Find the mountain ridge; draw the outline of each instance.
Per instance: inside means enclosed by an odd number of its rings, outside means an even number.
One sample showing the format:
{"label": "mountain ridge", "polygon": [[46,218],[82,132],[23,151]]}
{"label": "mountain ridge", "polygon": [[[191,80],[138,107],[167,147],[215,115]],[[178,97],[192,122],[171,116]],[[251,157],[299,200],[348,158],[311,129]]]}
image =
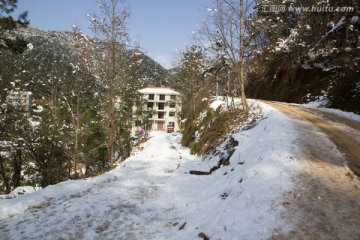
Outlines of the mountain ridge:
{"label": "mountain ridge", "polygon": [[[9,38],[20,37],[28,44],[28,48],[22,54],[11,53],[10,51],[3,55],[1,61],[5,66],[14,65],[12,69],[8,68],[0,73],[8,82],[7,89],[11,88],[11,83],[19,80],[22,82],[21,87],[30,90],[35,91],[35,96],[42,95],[30,85],[37,83],[43,84],[46,80],[43,76],[47,76],[49,68],[59,72],[59,76],[68,74],[70,66],[77,58],[73,44],[75,37],[74,32],[69,31],[47,30],[40,29],[35,27],[30,26],[16,30],[12,32]],[[137,80],[141,86],[145,86],[149,85],[160,86],[165,84],[168,75],[168,71],[153,59],[148,56],[143,52],[138,49],[126,49],[125,52],[118,54],[122,57],[137,63],[133,75]],[[88,38],[96,41],[96,38],[84,35]],[[71,76],[65,76],[63,77],[71,78]],[[93,71],[91,74],[96,75]],[[132,54],[136,51],[137,54]]]}

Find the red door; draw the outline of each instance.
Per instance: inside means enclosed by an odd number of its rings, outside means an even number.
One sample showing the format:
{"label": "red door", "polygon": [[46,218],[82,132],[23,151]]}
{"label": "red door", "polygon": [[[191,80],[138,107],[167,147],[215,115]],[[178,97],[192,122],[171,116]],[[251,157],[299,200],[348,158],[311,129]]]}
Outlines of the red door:
{"label": "red door", "polygon": [[160,131],[164,131],[164,122],[157,122],[157,130]]}

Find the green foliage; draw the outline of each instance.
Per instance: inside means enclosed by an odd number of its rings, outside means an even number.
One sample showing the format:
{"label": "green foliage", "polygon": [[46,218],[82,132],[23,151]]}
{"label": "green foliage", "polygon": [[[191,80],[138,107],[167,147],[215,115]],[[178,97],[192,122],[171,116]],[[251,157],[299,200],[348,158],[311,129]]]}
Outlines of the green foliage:
{"label": "green foliage", "polygon": [[15,10],[17,7],[17,0],[0,0],[0,35],[2,35],[4,31],[13,30],[18,28],[19,27],[26,27],[29,23],[28,18],[27,20],[28,15],[27,11],[21,13],[17,19],[14,19],[11,15]]}
{"label": "green foliage", "polygon": [[92,176],[104,172],[107,168],[108,150],[106,146],[106,129],[103,124],[96,122],[90,122],[87,127],[87,132],[86,130],[83,136],[83,146],[84,144],[83,151],[84,155],[82,163],[86,165],[86,169],[85,176]]}
{"label": "green foliage", "polygon": [[202,121],[200,125],[204,127],[201,131],[201,134],[199,140],[199,145],[197,148],[197,154],[203,154],[208,151],[213,149],[214,147],[218,145],[219,141],[230,131],[231,121],[235,116],[235,112],[224,112],[222,113],[216,112],[216,114],[209,114],[209,111],[207,117]]}
{"label": "green foliage", "polygon": [[185,50],[181,55],[179,61],[179,65],[176,70],[170,75],[168,79],[170,86],[182,93],[182,101],[183,117],[186,118],[200,111],[202,107],[201,104],[203,98],[208,97],[210,91],[214,93],[214,85],[210,83],[210,79],[205,77],[205,73],[207,69],[208,64],[208,60],[205,53],[204,49],[198,46],[194,45]]}
{"label": "green foliage", "polygon": [[68,155],[66,154],[68,147],[66,140],[68,133],[64,128],[66,115],[54,113],[54,109],[46,108],[41,112],[40,116],[42,120],[40,125],[35,133],[36,135],[34,143],[33,141],[32,153],[33,159],[40,183],[42,187],[65,180],[69,177],[69,163],[70,159]]}
{"label": "green foliage", "polygon": [[201,142],[195,141],[190,145],[190,153],[194,155],[200,153],[201,146]]}
{"label": "green foliage", "polygon": [[22,53],[26,48],[27,44],[23,38],[17,37],[13,38],[8,36],[9,31],[15,30],[20,27],[26,27],[29,23],[28,18],[27,20],[28,15],[27,11],[21,13],[17,19],[14,19],[11,15],[17,7],[17,0],[0,0],[0,50],[2,49],[9,50],[16,53]]}
{"label": "green foliage", "polygon": [[167,84],[166,79],[168,75],[168,71],[158,63],[139,50],[130,50],[123,54],[122,58],[126,58],[131,60],[131,76],[137,80],[137,84],[139,84],[141,88],[148,86],[163,86]]}
{"label": "green foliage", "polygon": [[360,81],[359,74],[355,73],[350,73],[349,76],[345,76],[337,81],[333,81],[331,87],[329,91],[330,99],[331,102],[330,107],[343,109],[347,111],[354,112],[360,114],[360,109],[359,105],[360,101]]}
{"label": "green foliage", "polygon": [[181,143],[183,146],[190,147],[193,143],[195,139],[195,137],[194,135],[198,127],[194,119],[195,118],[190,118],[185,122],[185,126],[184,129],[182,133],[183,134],[182,136]]}
{"label": "green foliage", "polygon": [[18,38],[12,39],[4,39],[5,45],[6,45],[8,49],[17,54],[23,53],[26,50],[27,46],[28,43],[22,38],[16,37]]}
{"label": "green foliage", "polygon": [[278,72],[271,77],[263,76],[260,80],[256,81],[257,75],[251,75],[249,76],[251,80],[248,86],[248,91],[252,97],[261,99],[290,102],[298,102],[305,101],[304,97],[307,95],[316,96],[321,95],[321,92],[326,90],[329,85],[329,78],[330,72],[324,72],[318,68],[309,69],[297,68],[285,68],[283,69],[277,69]]}
{"label": "green foliage", "polygon": [[4,192],[8,193],[13,189],[21,185],[24,180],[24,176],[22,172],[24,171],[30,162],[31,156],[29,149],[32,146],[33,130],[27,118],[27,115],[25,110],[16,106],[2,104],[0,108],[0,178],[3,182],[0,182],[0,192]]}
{"label": "green foliage", "polygon": [[200,155],[212,150],[218,145],[219,141],[227,135],[230,131],[234,125],[241,123],[243,114],[238,108],[234,111],[225,111],[221,112],[220,108],[215,111],[210,108],[206,110],[206,114],[200,121],[198,117],[187,121],[183,132],[183,136],[181,141],[182,145],[186,146],[190,148],[192,154],[198,154]]}

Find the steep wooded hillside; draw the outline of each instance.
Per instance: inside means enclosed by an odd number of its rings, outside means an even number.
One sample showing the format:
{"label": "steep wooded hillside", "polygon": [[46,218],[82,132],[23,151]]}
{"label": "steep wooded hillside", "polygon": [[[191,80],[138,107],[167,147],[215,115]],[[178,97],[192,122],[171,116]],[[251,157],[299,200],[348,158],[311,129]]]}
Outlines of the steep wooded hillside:
{"label": "steep wooded hillside", "polygon": [[[248,70],[248,92],[251,97],[264,99],[302,103],[319,99],[326,99],[329,107],[338,108],[349,111],[360,112],[360,74],[359,70],[360,58],[360,20],[359,3],[352,1],[308,1],[302,5],[298,5],[292,1],[263,0],[258,2],[257,6],[259,10],[256,21],[262,28],[257,35],[264,38],[261,53],[255,56]],[[262,7],[269,5],[285,5],[285,11],[276,13],[261,11]],[[313,11],[306,11],[305,6],[311,8],[315,6]]]}
{"label": "steep wooded hillside", "polygon": [[[18,36],[25,40],[28,45],[28,49],[22,54],[15,53],[10,51],[5,51],[1,52],[0,64],[8,67],[0,69],[0,75],[5,83],[6,90],[11,88],[11,82],[17,81],[20,86],[24,87],[33,92],[35,99],[40,97],[40,95],[49,92],[48,87],[48,80],[50,72],[53,72],[57,77],[62,79],[65,86],[68,81],[72,82],[74,78],[73,71],[73,65],[76,61],[76,58],[73,44],[74,40],[74,32],[68,32],[42,30],[32,27],[16,30],[12,37]],[[133,71],[132,75],[141,86],[152,85],[158,86],[163,84],[168,71],[145,54],[138,50],[128,50],[120,55],[123,58],[130,59],[136,63],[136,69]],[[5,97],[5,92],[2,92],[1,97]],[[96,73],[89,73],[94,75]]]}

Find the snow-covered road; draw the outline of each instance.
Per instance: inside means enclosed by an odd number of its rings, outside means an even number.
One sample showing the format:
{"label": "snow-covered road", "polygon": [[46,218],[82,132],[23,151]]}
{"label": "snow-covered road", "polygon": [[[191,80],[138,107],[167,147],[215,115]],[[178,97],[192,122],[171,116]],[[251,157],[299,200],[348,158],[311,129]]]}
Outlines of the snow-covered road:
{"label": "snow-covered road", "polygon": [[114,170],[101,176],[84,180],[68,181],[49,187],[37,192],[12,199],[0,200],[0,239],[12,240],[23,239],[177,239],[198,239],[205,236],[211,239],[266,239],[279,233],[292,230],[292,226],[285,224],[282,216],[288,203],[284,203],[283,196],[293,189],[294,180],[300,167],[293,154],[297,151],[294,147],[295,134],[291,123],[279,112],[263,104],[263,119],[253,128],[233,134],[233,138],[240,143],[229,160],[230,164],[215,171],[210,175],[189,175],[190,170],[206,170],[217,164],[225,146],[226,142],[219,147],[220,154],[209,155],[204,159],[190,155],[189,150],[179,145],[181,135],[174,133],[154,132],[142,151],[128,159]]}
{"label": "snow-covered road", "polygon": [[144,146],[145,150],[133,157],[113,171],[99,177],[85,180],[69,181],[52,186],[33,194],[20,197],[10,200],[3,200],[1,207],[8,214],[15,214],[9,219],[0,221],[0,239],[138,239],[151,238],[164,227],[161,217],[162,211],[168,211],[170,206],[165,204],[152,206],[149,200],[158,195],[159,188],[162,188],[169,177],[179,164],[180,156],[173,142],[169,141],[170,137],[177,138],[164,133],[156,133]]}

